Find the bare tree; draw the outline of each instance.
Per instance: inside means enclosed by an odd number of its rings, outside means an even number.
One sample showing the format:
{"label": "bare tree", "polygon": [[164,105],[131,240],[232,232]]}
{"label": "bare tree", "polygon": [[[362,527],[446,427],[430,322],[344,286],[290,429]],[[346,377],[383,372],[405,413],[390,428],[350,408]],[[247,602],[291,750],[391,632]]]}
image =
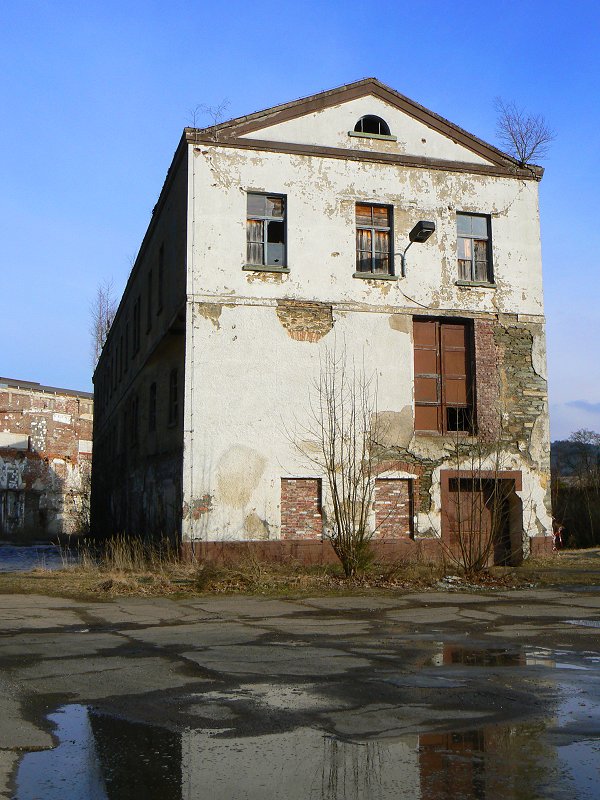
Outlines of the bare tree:
{"label": "bare tree", "polygon": [[198,128],[199,117],[203,116],[207,117],[212,121],[210,126],[213,130],[213,135],[215,139],[219,138],[216,130],[217,126],[223,122],[227,111],[230,105],[229,100],[225,99],[215,106],[203,104],[198,104],[189,111],[191,127]]}
{"label": "bare tree", "polygon": [[118,305],[115,297],[113,281],[111,279],[102,281],[98,286],[94,298],[90,304],[90,327],[92,367],[95,368],[114,319]]}
{"label": "bare tree", "polygon": [[526,113],[513,102],[506,102],[496,97],[495,106],[498,115],[497,122],[497,137],[508,154],[517,160],[520,166],[524,167],[532,163],[534,158],[538,161],[547,155],[551,142],[556,138],[556,134],[550,127],[543,116]]}
{"label": "bare tree", "polygon": [[325,475],[327,490],[325,533],[341,563],[346,577],[354,577],[369,561],[369,545],[376,528],[370,524],[374,489],[375,421],[377,417],[377,386],[375,376],[367,376],[363,368],[348,360],[346,350],[337,351],[328,349],[322,353],[319,374],[314,384],[309,403],[308,422],[290,439],[303,458],[314,465]]}
{"label": "bare tree", "polygon": [[468,575],[473,575],[487,568],[490,564],[509,565],[519,563],[523,556],[523,532],[510,530],[522,514],[522,507],[518,514],[514,513],[520,502],[515,493],[513,482],[504,477],[504,462],[502,433],[500,429],[495,437],[479,437],[474,440],[467,440],[458,433],[452,442],[446,447],[454,474],[449,483],[448,507],[442,512],[445,516],[444,523],[448,536],[441,541],[445,559]]}

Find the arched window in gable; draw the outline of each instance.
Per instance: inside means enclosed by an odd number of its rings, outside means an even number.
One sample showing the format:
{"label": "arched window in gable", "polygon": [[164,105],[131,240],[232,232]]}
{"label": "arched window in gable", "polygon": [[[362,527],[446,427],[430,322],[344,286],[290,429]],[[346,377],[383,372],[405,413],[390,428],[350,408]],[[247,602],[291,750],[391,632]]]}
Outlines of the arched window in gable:
{"label": "arched window in gable", "polygon": [[354,132],[369,135],[390,136],[390,129],[387,123],[380,117],[373,115],[365,115],[359,119],[354,128]]}

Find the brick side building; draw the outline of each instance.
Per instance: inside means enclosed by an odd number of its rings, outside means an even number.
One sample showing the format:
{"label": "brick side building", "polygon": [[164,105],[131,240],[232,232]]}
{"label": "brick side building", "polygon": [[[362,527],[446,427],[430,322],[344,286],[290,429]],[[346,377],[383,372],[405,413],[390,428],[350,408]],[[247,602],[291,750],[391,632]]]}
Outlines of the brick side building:
{"label": "brick side building", "polygon": [[88,523],[93,414],[93,394],[80,392],[0,377],[0,535],[17,537],[29,534],[42,538],[64,533],[76,533],[86,529]]}
{"label": "brick side building", "polygon": [[342,344],[347,356],[377,375],[379,446],[372,515],[380,540],[399,552],[455,540],[461,514],[485,535],[493,521],[488,492],[495,481],[502,485],[502,548],[493,556],[499,563],[546,545],[550,529],[548,412],[538,199],[539,166],[522,167],[509,156],[372,78],[203,129],[184,130],[95,374],[93,523],[100,532],[173,533],[188,547],[261,541],[263,550],[327,555],[326,534],[332,519],[325,472],[302,460],[287,435],[295,424],[306,427],[310,393],[326,354]]}

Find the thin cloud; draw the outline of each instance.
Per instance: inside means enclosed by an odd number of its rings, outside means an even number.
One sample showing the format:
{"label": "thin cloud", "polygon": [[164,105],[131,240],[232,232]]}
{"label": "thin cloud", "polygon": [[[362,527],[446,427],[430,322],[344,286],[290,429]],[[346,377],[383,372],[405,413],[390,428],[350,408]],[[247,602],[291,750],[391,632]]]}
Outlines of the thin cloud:
{"label": "thin cloud", "polygon": [[566,403],[567,406],[576,408],[587,412],[593,414],[600,414],[600,402],[592,403],[588,401],[582,400],[574,400]]}

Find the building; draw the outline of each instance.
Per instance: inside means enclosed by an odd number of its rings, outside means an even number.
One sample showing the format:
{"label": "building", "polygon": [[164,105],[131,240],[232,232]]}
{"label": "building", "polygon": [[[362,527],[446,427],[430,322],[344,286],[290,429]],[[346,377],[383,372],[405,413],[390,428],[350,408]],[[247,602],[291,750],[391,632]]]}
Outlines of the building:
{"label": "building", "polygon": [[14,380],[0,377],[0,535],[18,538],[30,535],[41,538],[86,531],[89,524],[89,503],[93,415],[93,394],[40,385],[34,382]]}
{"label": "building", "polygon": [[372,511],[383,550],[413,552],[418,542],[430,549],[456,539],[460,517],[480,515],[482,536],[489,527],[488,487],[499,481],[503,487],[503,562],[547,545],[550,528],[547,388],[538,201],[539,166],[520,167],[512,158],[372,78],[203,129],[184,130],[95,374],[93,521],[98,532],[177,533],[186,547],[202,543],[204,552],[240,541],[261,541],[263,551],[290,552],[305,558],[324,558],[323,527],[331,517],[323,473],[301,460],[286,432],[306,419],[311,384],[320,372],[320,355],[342,342],[349,358],[365,361],[378,377],[378,419],[385,423]]}

